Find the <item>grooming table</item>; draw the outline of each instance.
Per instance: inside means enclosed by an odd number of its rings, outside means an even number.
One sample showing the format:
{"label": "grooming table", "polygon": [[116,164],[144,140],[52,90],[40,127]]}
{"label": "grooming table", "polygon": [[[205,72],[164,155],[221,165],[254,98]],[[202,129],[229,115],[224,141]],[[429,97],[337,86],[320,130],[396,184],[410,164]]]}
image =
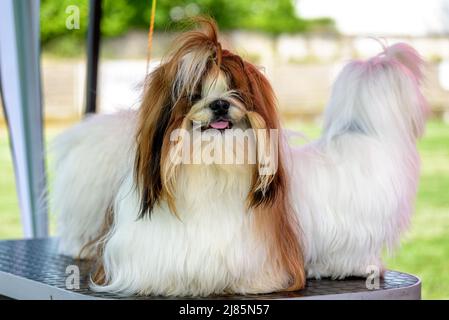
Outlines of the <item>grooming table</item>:
{"label": "grooming table", "polygon": [[[57,253],[57,240],[53,238],[46,239],[16,240],[0,241],[0,296],[16,299],[163,299],[163,297],[123,297],[113,294],[96,293],[89,289],[89,273],[91,266],[89,262],[76,260]],[[367,290],[366,280],[362,278],[352,278],[344,280],[308,280],[306,289],[295,292],[285,292],[261,295],[209,297],[209,299],[334,299],[421,299],[421,283],[420,279],[412,275],[395,271],[386,271],[384,279],[380,280],[380,289]],[[66,274],[66,268],[71,265],[78,266],[80,273],[80,282],[79,289],[66,289],[66,279],[73,271]]]}

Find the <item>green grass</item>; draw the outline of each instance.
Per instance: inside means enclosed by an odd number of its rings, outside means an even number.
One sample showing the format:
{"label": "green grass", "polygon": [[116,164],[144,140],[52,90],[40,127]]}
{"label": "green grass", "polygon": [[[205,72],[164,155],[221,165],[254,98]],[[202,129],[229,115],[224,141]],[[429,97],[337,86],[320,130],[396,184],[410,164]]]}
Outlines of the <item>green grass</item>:
{"label": "green grass", "polygon": [[[449,299],[449,125],[436,121],[432,121],[428,124],[426,133],[419,145],[422,161],[422,171],[415,213],[413,217],[411,229],[403,238],[402,246],[393,257],[386,257],[386,264],[388,268],[415,274],[421,278],[423,283],[422,291],[424,299]],[[6,131],[0,127],[0,239],[19,238],[23,236],[14,181],[14,177]],[[318,136],[319,132],[318,126],[294,123],[288,126],[298,128],[312,138]],[[51,136],[55,133],[51,132],[46,136]]]}
{"label": "green grass", "polygon": [[15,238],[19,238],[23,236],[23,234],[20,222],[20,217],[14,179],[14,169],[13,169],[10,151],[6,130],[0,126],[0,239]]}

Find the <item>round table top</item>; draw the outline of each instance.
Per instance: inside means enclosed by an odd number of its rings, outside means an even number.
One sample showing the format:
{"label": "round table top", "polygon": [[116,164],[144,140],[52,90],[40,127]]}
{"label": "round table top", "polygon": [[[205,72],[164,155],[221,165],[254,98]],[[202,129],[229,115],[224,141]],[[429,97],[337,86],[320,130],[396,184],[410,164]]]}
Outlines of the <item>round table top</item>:
{"label": "round table top", "polygon": [[[86,261],[75,260],[69,257],[57,253],[57,239],[53,238],[46,239],[14,240],[0,241],[0,295],[16,299],[165,299],[164,297],[150,296],[142,296],[124,297],[110,293],[97,293],[89,289],[89,276],[92,265]],[[388,270],[380,281],[378,288],[368,289],[365,278],[348,278],[344,280],[332,280],[328,279],[314,280],[308,279],[305,289],[293,292],[281,292],[269,294],[257,295],[211,296],[206,299],[348,299],[421,299],[421,280],[415,276],[401,272]],[[80,282],[79,289],[66,289],[66,282],[67,277],[66,269],[72,265],[77,265],[80,271]]]}

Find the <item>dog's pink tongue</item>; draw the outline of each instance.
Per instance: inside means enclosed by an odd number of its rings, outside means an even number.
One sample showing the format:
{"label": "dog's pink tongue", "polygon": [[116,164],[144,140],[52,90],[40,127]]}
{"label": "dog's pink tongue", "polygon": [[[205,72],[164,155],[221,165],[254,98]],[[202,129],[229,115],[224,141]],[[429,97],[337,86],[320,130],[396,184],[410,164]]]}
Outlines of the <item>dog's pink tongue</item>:
{"label": "dog's pink tongue", "polygon": [[210,127],[215,128],[213,129],[218,129],[220,130],[228,128],[229,124],[229,122],[227,121],[216,121],[211,123],[210,122]]}

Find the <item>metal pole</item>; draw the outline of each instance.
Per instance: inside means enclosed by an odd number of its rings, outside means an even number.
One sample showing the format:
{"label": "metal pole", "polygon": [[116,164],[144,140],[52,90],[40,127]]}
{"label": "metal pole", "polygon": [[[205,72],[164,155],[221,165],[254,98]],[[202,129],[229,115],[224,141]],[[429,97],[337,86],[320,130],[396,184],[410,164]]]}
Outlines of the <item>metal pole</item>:
{"label": "metal pole", "polygon": [[13,0],[0,0],[0,72],[3,102],[7,119],[15,171],[16,185],[20,206],[25,237],[44,237],[48,235],[48,228],[47,205],[45,199],[46,182],[44,158],[44,153],[40,67],[39,24],[39,13],[40,1],[30,0],[17,1]]}
{"label": "metal pole", "polygon": [[97,89],[98,67],[98,61],[99,57],[101,33],[100,26],[102,10],[102,0],[90,0],[89,5],[89,20],[87,42],[87,69],[86,92],[86,99],[85,114],[97,112]]}

